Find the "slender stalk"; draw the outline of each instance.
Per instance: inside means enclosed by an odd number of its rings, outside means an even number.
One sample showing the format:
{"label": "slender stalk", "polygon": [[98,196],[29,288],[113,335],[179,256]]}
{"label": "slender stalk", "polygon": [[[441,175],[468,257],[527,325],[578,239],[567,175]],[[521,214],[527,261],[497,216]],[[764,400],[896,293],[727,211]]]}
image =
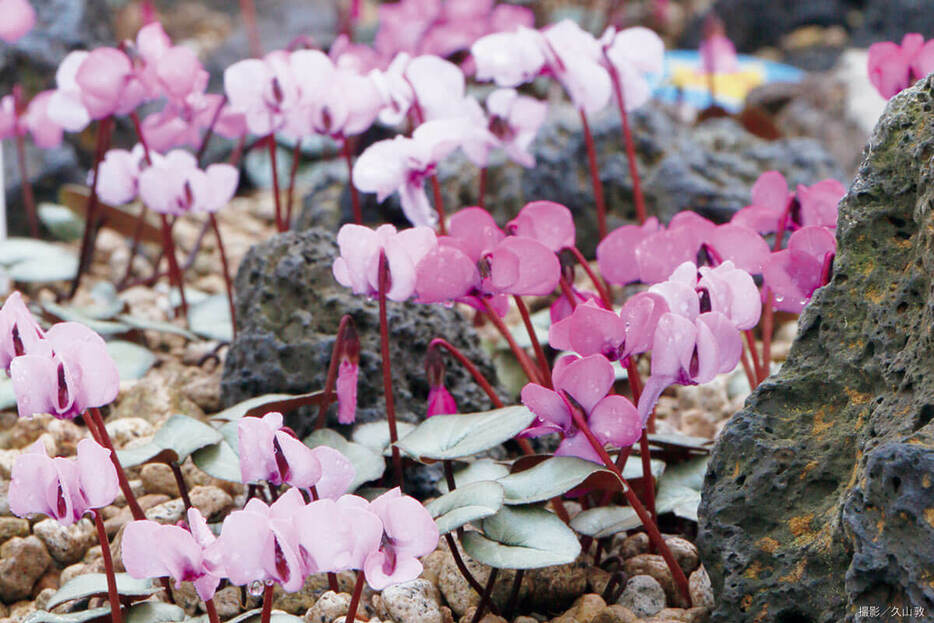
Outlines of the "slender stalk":
{"label": "slender stalk", "polygon": [[342,152],[347,165],[348,175],[348,187],[350,192],[352,209],[354,222],[360,226],[363,222],[362,209],[360,204],[359,193],[353,182],[353,167],[352,154],[349,137],[343,139]]}
{"label": "slender stalk", "polygon": [[205,601],[205,608],[209,617],[209,623],[220,623],[217,611],[214,603],[213,598]]}
{"label": "slender stalk", "polygon": [[479,623],[482,617],[488,603],[489,603],[492,592],[498,573],[498,568],[493,568],[491,569],[486,586],[481,596],[481,600],[476,609],[471,623]]}
{"label": "slender stalk", "polygon": [[751,330],[745,330],[744,333],[749,352],[751,356],[753,369],[757,380],[757,383],[762,381],[766,375],[763,370],[763,366],[760,362],[759,355],[756,349],[755,339]]}
{"label": "slender stalk", "polygon": [[744,348],[741,354],[741,361],[751,390],[756,388],[757,384],[756,375],[749,361],[749,358],[745,348]]}
{"label": "slender stalk", "polygon": [[141,241],[141,236],[146,216],[148,212],[148,208],[145,203],[141,203],[141,208],[134,229],[129,257],[123,279],[121,281],[121,286],[129,282],[132,272],[133,262],[138,253]]}
{"label": "slender stalk", "polygon": [[[139,285],[143,285],[150,286],[162,278],[170,276],[168,271],[160,271],[159,266],[165,254],[164,249],[161,248],[154,267],[153,273],[149,277],[121,283],[117,290],[121,291]],[[183,275],[192,267],[197,256],[200,251],[205,236],[210,227],[210,221],[206,219],[201,228],[193,246],[190,250],[184,264],[180,267]]]}
{"label": "slender stalk", "polygon": [[439,220],[439,227],[441,235],[446,235],[446,218],[442,195],[437,173],[433,173],[431,178],[435,207]]}
{"label": "slender stalk", "polygon": [[106,532],[102,516],[98,509],[94,509],[93,513],[99,541],[101,546],[102,557],[104,564],[107,581],[108,591],[108,597],[111,609],[111,619],[112,623],[122,623],[122,615],[121,606],[117,589],[113,563],[110,548],[110,544]]}
{"label": "slender stalk", "polygon": [[270,159],[272,178],[272,188],[275,205],[275,223],[278,232],[286,232],[288,228],[282,218],[281,198],[280,194],[276,153],[277,149],[276,142],[273,134],[267,135],[267,143]]}
{"label": "slender stalk", "polygon": [[487,167],[481,167],[479,174],[478,202],[478,206],[485,209],[485,200],[487,184],[487,178],[488,172]]}
{"label": "slender stalk", "polygon": [[179,492],[181,498],[184,504],[186,512],[192,507],[188,487],[177,461],[171,461],[170,464]]}
{"label": "slender stalk", "polygon": [[578,303],[572,287],[567,280],[562,276],[559,280],[559,285],[562,292],[565,297],[568,301],[572,309],[575,309]]}
{"label": "slender stalk", "polygon": [[650,514],[653,522],[657,523],[657,517],[655,505],[655,490],[654,479],[651,471],[650,454],[647,430],[643,427],[640,439],[640,454],[642,470],[643,490],[643,497],[646,507]]}
{"label": "slender stalk", "polygon": [[640,225],[645,223],[647,216],[644,197],[641,187],[641,180],[636,162],[635,149],[623,94],[618,73],[604,52],[609,70],[617,103],[622,121],[622,136],[626,151],[628,164],[633,186],[633,195],[636,212]]}
{"label": "slender stalk", "polygon": [[356,615],[362,593],[364,584],[364,575],[362,571],[356,571],[356,579],[349,607],[348,612],[345,618],[345,623],[355,623]]}
{"label": "slender stalk", "polygon": [[384,251],[381,250],[378,267],[378,292],[382,365],[384,392],[392,455],[392,460],[397,484],[402,488],[404,481],[401,457],[398,447],[395,445],[398,439],[393,396],[389,347],[389,337],[387,315],[387,302],[386,295],[389,285],[389,276],[388,260]]}
{"label": "slender stalk", "polygon": [[599,238],[604,239],[608,233],[606,219],[606,210],[603,187],[600,179],[593,136],[585,112],[581,108],[579,111],[585,138],[587,153],[597,212],[597,219]]}
{"label": "slender stalk", "polygon": [[349,314],[345,314],[341,319],[338,327],[326,377],[324,392],[324,397],[320,404],[315,427],[315,430],[319,430],[325,427],[327,409],[330,403],[330,396],[334,388],[338,366],[339,350],[341,346],[342,338],[349,324],[353,322],[352,318]]}
{"label": "slender stalk", "polygon": [[687,578],[668,548],[651,516],[623,477],[622,473],[590,429],[585,419],[577,408],[571,408],[572,417],[577,427],[584,433],[592,447],[598,454],[608,469],[615,473],[623,485],[623,492],[625,496],[647,531],[650,541],[658,550],[663,557],[672,574],[674,581],[680,592],[690,606],[691,601]]}
{"label": "slender stalk", "polygon": [[216,217],[214,213],[209,213],[209,220],[210,224],[213,229],[217,243],[220,256],[227,294],[228,302],[232,325],[233,337],[236,337],[237,326],[236,321],[236,313],[233,288],[228,261],[223,243],[219,226]]}
{"label": "slender stalk", "polygon": [[253,0],[240,0],[240,9],[243,18],[249,41],[251,55],[255,58],[263,56],[262,47],[256,21],[256,12]]}
{"label": "slender stalk", "polygon": [[766,288],[766,301],[763,307],[761,325],[762,338],[763,342],[762,347],[762,358],[766,366],[770,366],[771,358],[771,345],[774,329],[774,293],[768,288]]}
{"label": "slender stalk", "polygon": [[165,214],[160,214],[163,242],[169,266],[169,271],[170,283],[178,288],[181,302],[181,312],[187,324],[188,314],[188,307],[184,287],[183,278],[178,263],[175,251],[175,247],[171,229],[172,229]]}
{"label": "slender stalk", "polygon": [[584,270],[594,286],[603,303],[606,308],[612,310],[612,299],[608,289],[602,279],[596,275],[580,250],[575,246],[567,247]]}
{"label": "slender stalk", "polygon": [[207,149],[209,142],[213,135],[215,126],[219,119],[224,107],[227,102],[227,96],[224,94],[215,111],[203,137],[198,150],[196,154],[196,158],[199,163],[201,162]]}
{"label": "slender stalk", "polygon": [[270,623],[273,598],[274,584],[272,583],[267,583],[264,589],[261,616],[261,623]]}
{"label": "slender stalk", "polygon": [[483,588],[472,574],[464,562],[457,547],[457,544],[450,532],[444,535],[453,558],[458,570],[471,587],[477,594],[482,596],[483,592]]}
{"label": "slender stalk", "polygon": [[513,297],[515,301],[530,339],[541,372],[542,378],[546,387],[552,388],[551,375],[551,371],[543,350],[532,324],[528,308],[520,296],[514,295]]}
{"label": "slender stalk", "polygon": [[286,223],[292,223],[292,212],[294,197],[294,188],[298,165],[301,155],[301,139],[297,140],[293,149],[286,203]]}
{"label": "slender stalk", "polygon": [[504,616],[507,620],[511,620],[519,594],[524,574],[524,569],[517,569],[516,573],[507,603],[504,612]]}
{"label": "slender stalk", "polygon": [[527,377],[532,383],[541,383],[538,374],[527,353],[519,347],[511,333],[502,320],[489,304],[482,296],[476,297],[481,303],[487,316],[507,342]]}
{"label": "slender stalk", "polygon": [[495,408],[502,408],[504,405],[489,382],[469,359],[458,349],[442,338],[434,338],[429,345],[429,349],[437,347],[443,347],[466,368],[476,382],[484,391],[490,399]]}
{"label": "slender stalk", "polygon": [[99,410],[95,408],[90,408],[82,417],[91,434],[99,444],[110,450],[110,459],[116,470],[120,488],[123,493],[135,521],[145,519],[145,515],[134,495],[105,426]]}
{"label": "slender stalk", "polygon": [[33,190],[29,177],[26,159],[24,134],[25,130],[21,132],[19,117],[20,113],[24,108],[22,100],[22,88],[18,84],[13,87],[14,109],[14,131],[18,165],[19,170],[22,196],[28,219],[31,234],[33,238],[39,238],[40,231]]}
{"label": "slender stalk", "polygon": [[96,236],[98,199],[97,190],[100,165],[108,146],[112,121],[112,117],[106,117],[98,122],[97,131],[95,157],[90,193],[86,206],[85,215],[85,229],[83,234],[79,259],[79,264],[75,278],[72,282],[69,294],[67,298],[71,299],[79,287],[83,275],[91,264]]}

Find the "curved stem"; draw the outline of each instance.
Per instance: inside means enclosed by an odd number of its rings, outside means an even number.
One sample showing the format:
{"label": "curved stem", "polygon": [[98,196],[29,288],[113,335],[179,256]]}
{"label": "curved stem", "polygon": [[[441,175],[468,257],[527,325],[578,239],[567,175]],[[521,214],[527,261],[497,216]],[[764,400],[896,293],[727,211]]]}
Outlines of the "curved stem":
{"label": "curved stem", "polygon": [[343,139],[342,152],[347,165],[348,175],[348,186],[351,198],[352,211],[355,223],[359,225],[363,223],[362,209],[360,204],[359,193],[353,182],[353,170],[352,153],[350,145],[350,137]]}
{"label": "curved stem", "polygon": [[651,471],[650,454],[649,445],[646,428],[643,428],[640,439],[640,454],[642,470],[643,490],[643,498],[653,521],[657,524],[657,517],[655,505],[655,488],[653,475]]}
{"label": "curved stem", "polygon": [[563,294],[570,304],[572,310],[577,307],[578,303],[572,287],[563,275],[559,280],[559,285]]}
{"label": "curved stem", "polygon": [[767,288],[766,300],[762,314],[761,328],[763,341],[762,352],[764,362],[766,366],[770,366],[771,356],[771,344],[774,328],[774,295],[772,291]]}
{"label": "curved stem", "polygon": [[481,596],[481,600],[476,609],[471,623],[479,623],[482,617],[488,603],[489,603],[492,592],[498,573],[498,568],[493,568],[491,569],[486,586]]}
{"label": "curved stem", "polygon": [[179,492],[181,498],[184,504],[186,512],[192,508],[188,487],[177,461],[171,461],[170,464]]}
{"label": "curved stem", "polygon": [[741,362],[749,384],[751,390],[758,386],[757,385],[756,375],[752,368],[745,347],[741,353]]}
{"label": "curved stem", "polygon": [[486,315],[507,342],[527,377],[531,382],[541,384],[538,374],[527,353],[519,347],[511,333],[502,320],[489,304],[481,295],[477,297],[484,308]]}
{"label": "curved stem", "polygon": [[277,145],[273,134],[267,135],[267,144],[269,153],[272,179],[272,189],[275,205],[275,221],[277,232],[285,232],[288,228],[282,217],[282,212],[280,190],[279,186],[277,160]]}
{"label": "curved stem", "polygon": [[331,355],[324,388],[324,397],[321,399],[315,427],[315,431],[324,428],[326,421],[326,414],[329,404],[331,403],[330,396],[334,388],[338,366],[339,350],[341,346],[341,341],[344,334],[349,323],[352,323],[352,318],[349,314],[345,314],[340,321]]}
{"label": "curved stem", "polygon": [[262,47],[256,21],[256,12],[253,0],[240,0],[240,8],[249,41],[251,55],[255,58],[262,58]]}
{"label": "curved stem", "polygon": [[587,274],[597,291],[603,303],[606,308],[612,310],[612,301],[610,293],[605,284],[593,271],[586,259],[581,252],[576,246],[567,247]]}
{"label": "curved stem", "polygon": [[485,209],[485,200],[487,184],[487,173],[488,175],[487,167],[482,167],[479,173],[478,203],[479,207]]}
{"label": "curved stem", "polygon": [[690,606],[691,601],[687,578],[668,548],[651,516],[623,477],[622,473],[590,429],[588,424],[577,408],[572,408],[571,413],[576,426],[584,433],[588,441],[604,463],[619,479],[623,487],[623,493],[644,526],[652,543],[663,557],[680,592]]}
{"label": "curved stem", "polygon": [[32,237],[38,239],[40,234],[40,230],[33,190],[28,174],[25,149],[24,131],[20,133],[19,112],[23,109],[22,100],[22,89],[18,84],[13,87],[14,109],[14,132],[18,166],[20,175],[21,191]]}
{"label": "curved stem", "polygon": [[518,569],[515,576],[509,598],[504,612],[504,616],[507,620],[511,620],[519,594],[524,574],[524,569]]}
{"label": "curved stem", "polygon": [[355,623],[356,614],[362,593],[364,582],[364,575],[362,571],[356,571],[356,579],[347,615],[345,617],[345,623]]}
{"label": "curved stem", "polygon": [[221,261],[224,279],[226,288],[233,335],[235,339],[237,329],[235,304],[232,284],[228,261],[225,250],[218,222],[214,213],[209,213],[209,220],[210,224],[213,229],[217,243]]}
{"label": "curved stem", "polygon": [[622,132],[630,174],[633,185],[633,196],[637,217],[640,225],[645,223],[647,216],[644,198],[641,187],[641,180],[636,161],[634,144],[627,112],[625,108],[625,101],[618,74],[614,66],[607,57],[607,63],[617,103],[622,121]]}
{"label": "curved stem", "polygon": [[484,391],[490,399],[495,408],[502,408],[504,405],[489,382],[469,359],[458,349],[442,338],[434,338],[429,345],[429,349],[436,347],[443,347],[466,368],[476,382]]}
{"label": "curved stem", "polygon": [[172,234],[172,229],[165,214],[160,214],[161,220],[161,228],[166,257],[168,261],[170,282],[178,289],[181,302],[181,312],[187,325],[188,319],[188,307],[184,287],[183,278],[178,263],[176,255],[174,242]]}
{"label": "curved stem", "polygon": [[227,97],[224,93],[210,122],[202,139],[201,144],[196,154],[196,160],[200,163],[203,158],[208,146],[210,140],[213,135],[215,126],[219,119],[224,107],[227,102]]}
{"label": "curved stem", "polygon": [[272,583],[267,583],[264,589],[261,616],[261,623],[269,623],[270,621],[273,598],[274,584]]}
{"label": "curved stem", "polygon": [[542,375],[542,379],[547,388],[552,388],[551,375],[551,371],[543,350],[535,332],[528,309],[524,302],[520,296],[514,295],[513,297],[521,316],[532,345]]}
{"label": "curved stem", "polygon": [[401,456],[398,447],[395,445],[398,439],[393,396],[389,347],[389,337],[387,315],[387,302],[386,295],[389,285],[389,277],[388,260],[384,251],[380,252],[378,268],[378,292],[382,367],[384,392],[393,464],[397,483],[401,488],[404,483]]}
{"label": "curved stem", "polygon": [[106,574],[108,590],[108,598],[110,602],[112,623],[122,623],[122,615],[121,606],[117,589],[113,563],[110,547],[102,517],[98,509],[94,509],[93,514],[96,527]]}
{"label": "curved stem", "polygon": [[764,379],[766,375],[760,362],[759,355],[756,349],[755,340],[751,330],[745,330],[744,333],[749,352],[751,356],[753,368],[757,382],[757,383]]}
{"label": "curved stem", "polygon": [[286,203],[286,208],[285,212],[286,216],[285,221],[290,224],[292,221],[292,212],[294,197],[294,188],[298,165],[301,155],[301,140],[297,139],[293,149]]}
{"label": "curved stem", "polygon": [[587,153],[597,212],[597,219],[599,238],[602,239],[607,236],[606,210],[602,181],[600,179],[593,136],[584,110],[580,109],[579,111],[586,144]]}

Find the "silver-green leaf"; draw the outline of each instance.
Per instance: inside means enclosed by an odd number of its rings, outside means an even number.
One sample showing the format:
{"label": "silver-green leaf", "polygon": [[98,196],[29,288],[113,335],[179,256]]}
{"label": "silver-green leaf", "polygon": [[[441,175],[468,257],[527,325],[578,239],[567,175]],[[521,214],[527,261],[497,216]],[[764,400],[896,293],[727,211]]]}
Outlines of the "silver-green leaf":
{"label": "silver-green leaf", "polygon": [[492,448],[512,438],[530,425],[536,416],[527,408],[521,405],[502,408],[484,412],[465,414],[439,415],[426,419],[396,444],[404,453],[418,460],[434,460],[457,459],[470,456]]}
{"label": "silver-green leaf", "polygon": [[498,480],[505,492],[505,503],[511,505],[528,504],[547,500],[565,493],[580,485],[592,476],[599,475],[605,479],[604,483],[612,486],[614,481],[620,489],[623,485],[614,474],[600,465],[577,457],[558,456],[548,458],[529,469],[508,475]]}
{"label": "silver-green leaf", "polygon": [[464,534],[462,543],[466,553],[475,560],[496,568],[521,569],[537,568],[573,562],[580,555],[581,548],[576,534],[555,515],[541,508],[532,506],[503,506],[498,513],[480,522],[481,532],[468,532]]}
{"label": "silver-green leaf", "polygon": [[[65,583],[47,602],[46,608],[51,609],[60,604],[97,595],[102,596],[108,593],[107,575],[103,573],[91,573],[77,576]],[[154,587],[150,579],[136,579],[124,572],[115,574],[117,592],[120,596],[143,597],[159,592],[162,587]]]}
{"label": "silver-green leaf", "polygon": [[153,460],[167,462],[176,461],[180,462],[199,449],[219,442],[224,438],[218,430],[196,419],[175,413],[159,428],[148,443],[140,446],[118,451],[118,457],[124,467],[129,467]]}
{"label": "silver-green leaf", "polygon": [[504,499],[504,490],[500,484],[492,481],[479,481],[458,488],[439,497],[424,506],[435,520],[441,535],[450,532],[468,523],[494,515],[502,507]]}

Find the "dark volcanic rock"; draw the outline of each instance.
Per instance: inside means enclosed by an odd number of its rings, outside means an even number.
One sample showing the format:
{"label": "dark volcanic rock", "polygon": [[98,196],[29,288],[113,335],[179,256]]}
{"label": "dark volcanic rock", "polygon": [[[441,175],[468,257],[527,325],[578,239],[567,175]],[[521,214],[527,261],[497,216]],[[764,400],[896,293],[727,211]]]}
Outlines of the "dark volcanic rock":
{"label": "dark volcanic rock", "polygon": [[[226,360],[222,384],[222,399],[229,405],[253,396],[276,392],[299,393],[323,388],[340,317],[347,312],[353,316],[361,342],[357,422],[385,419],[377,303],[336,283],[330,270],[338,249],[332,233],[318,228],[302,232],[282,234],[253,247],[242,262],[236,280],[238,332]],[[480,346],[478,336],[456,310],[440,306],[389,302],[388,310],[395,403],[398,419],[414,423],[424,419],[428,385],[423,365],[428,344],[434,337],[443,337],[463,351],[492,380],[495,376],[490,360]],[[489,400],[456,361],[447,366],[446,383],[462,412],[490,409]],[[311,431],[310,412],[299,412],[288,421],[300,436]],[[336,424],[334,406],[330,415]]]}
{"label": "dark volcanic rock", "polygon": [[871,136],[864,163],[841,206],[838,233],[839,248],[832,283],[818,292],[799,320],[799,334],[780,373],[762,384],[725,428],[713,451],[702,497],[699,541],[703,560],[718,594],[714,622],[764,621],[831,622],[852,621],[860,606],[910,606],[934,612],[934,589],[930,574],[934,564],[934,381],[934,297],[931,274],[934,269],[934,230],[931,226],[934,201],[934,124],[934,79],[929,78],[894,98]]}
{"label": "dark volcanic rock", "polygon": [[[696,127],[680,124],[658,104],[649,104],[632,115],[633,135],[648,213],[666,221],[680,210],[691,209],[722,223],[748,203],[751,186],[762,172],[774,169],[781,171],[792,184],[810,184],[828,177],[844,178],[840,166],[815,140],[800,138],[765,141],[745,131],[738,123],[726,119],[710,120]],[[544,199],[565,203],[575,214],[579,245],[587,254],[593,251],[597,237],[595,209],[585,143],[579,117],[569,106],[553,106],[550,118],[542,128],[533,147],[538,166],[530,170],[501,160],[488,167],[487,206],[503,226],[526,202]],[[636,219],[628,161],[621,141],[619,116],[609,112],[591,121],[611,228]],[[477,169],[463,157],[453,157],[439,166],[446,210],[449,214],[462,207],[478,204]],[[349,198],[334,189],[346,179],[331,175],[308,197],[297,227],[329,224],[339,212],[349,217]],[[342,211],[334,202],[340,197]]]}

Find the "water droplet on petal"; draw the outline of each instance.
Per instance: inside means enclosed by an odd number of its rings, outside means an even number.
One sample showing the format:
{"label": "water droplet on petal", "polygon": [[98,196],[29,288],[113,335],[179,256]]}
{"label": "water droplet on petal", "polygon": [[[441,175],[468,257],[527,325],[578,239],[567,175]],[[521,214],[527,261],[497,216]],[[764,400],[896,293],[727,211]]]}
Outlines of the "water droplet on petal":
{"label": "water droplet on petal", "polygon": [[249,589],[249,594],[255,597],[259,597],[263,595],[265,588],[264,582],[260,581],[255,581],[250,584]]}

